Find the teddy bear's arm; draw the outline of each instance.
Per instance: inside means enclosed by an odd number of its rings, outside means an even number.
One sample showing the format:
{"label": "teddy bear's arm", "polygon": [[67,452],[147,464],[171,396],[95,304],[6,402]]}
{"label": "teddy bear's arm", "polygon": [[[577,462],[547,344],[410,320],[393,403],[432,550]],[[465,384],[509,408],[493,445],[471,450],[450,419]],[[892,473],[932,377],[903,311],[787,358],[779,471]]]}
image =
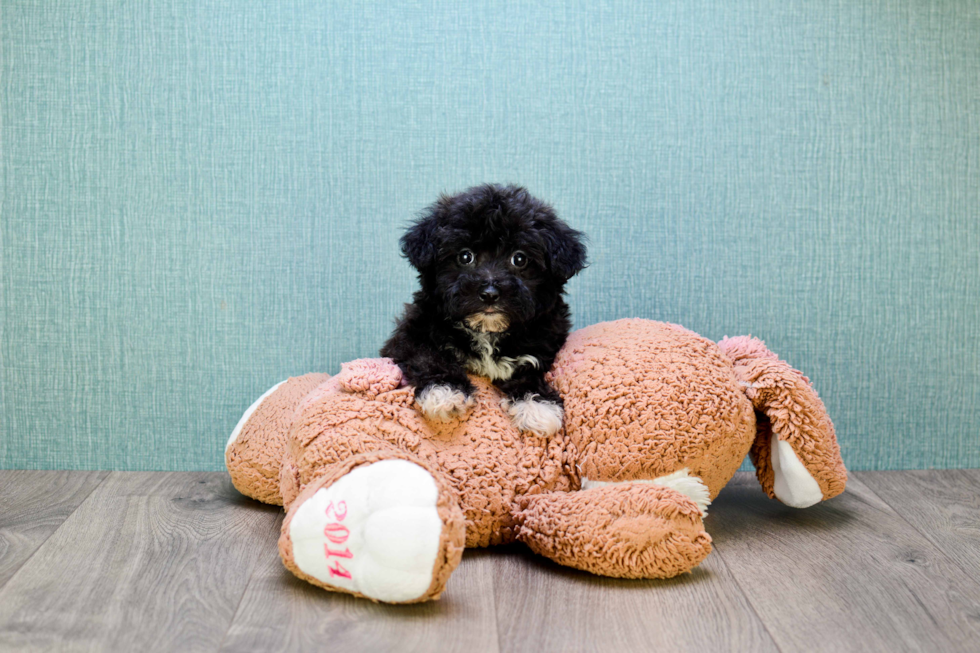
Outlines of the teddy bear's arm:
{"label": "teddy bear's arm", "polygon": [[522,497],[516,516],[519,528],[517,537],[534,551],[561,564],[605,576],[624,578],[669,578],[690,570],[701,562],[711,551],[711,539],[704,530],[700,510],[693,500],[670,488],[651,484],[627,482],[575,492],[556,492]]}

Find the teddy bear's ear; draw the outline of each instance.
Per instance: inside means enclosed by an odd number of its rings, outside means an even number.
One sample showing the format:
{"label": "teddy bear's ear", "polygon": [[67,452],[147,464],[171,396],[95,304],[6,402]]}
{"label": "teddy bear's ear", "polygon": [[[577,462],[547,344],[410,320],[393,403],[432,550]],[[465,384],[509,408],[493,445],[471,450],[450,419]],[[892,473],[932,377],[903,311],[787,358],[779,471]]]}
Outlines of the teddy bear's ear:
{"label": "teddy bear's ear", "polygon": [[407,231],[400,240],[401,252],[416,270],[423,272],[435,264],[437,258],[439,246],[438,231],[438,219],[439,213],[442,209],[442,200],[428,208],[421,216]]}

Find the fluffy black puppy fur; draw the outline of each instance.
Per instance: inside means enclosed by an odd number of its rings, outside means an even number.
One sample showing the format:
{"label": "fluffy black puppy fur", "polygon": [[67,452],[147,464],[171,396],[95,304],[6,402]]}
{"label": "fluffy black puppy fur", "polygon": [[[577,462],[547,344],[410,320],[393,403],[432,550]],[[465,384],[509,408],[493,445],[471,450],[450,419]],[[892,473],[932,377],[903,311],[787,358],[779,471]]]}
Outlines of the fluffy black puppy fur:
{"label": "fluffy black puppy fur", "polygon": [[564,284],[587,264],[583,235],[559,220],[551,207],[530,195],[523,187],[488,184],[471,188],[455,196],[441,196],[400,239],[402,253],[417,270],[421,286],[380,353],[397,363],[423,411],[429,418],[446,419],[463,414],[472,403],[473,387],[465,372],[488,377],[507,397],[504,404],[519,428],[546,436],[560,428],[563,416],[560,395],[543,379],[571,330],[570,311],[563,298]]}

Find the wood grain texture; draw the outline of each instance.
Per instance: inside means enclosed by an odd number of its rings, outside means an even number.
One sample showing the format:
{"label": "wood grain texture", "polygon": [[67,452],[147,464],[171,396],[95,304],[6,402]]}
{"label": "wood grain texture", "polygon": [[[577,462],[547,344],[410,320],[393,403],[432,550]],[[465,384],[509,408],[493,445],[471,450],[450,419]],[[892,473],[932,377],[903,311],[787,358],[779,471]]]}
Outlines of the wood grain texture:
{"label": "wood grain texture", "polygon": [[0,470],[0,589],[4,586],[11,577],[107,476],[108,472],[32,471],[22,470]]}
{"label": "wood grain texture", "polygon": [[715,538],[716,548],[781,650],[836,651],[849,650],[872,651],[975,651],[980,632],[980,585],[964,575],[951,558],[918,532],[859,479],[852,478],[844,495],[805,510],[797,510],[765,497],[752,475],[740,472],[714,503],[707,527]]}
{"label": "wood grain texture", "polygon": [[976,515],[980,471],[875,473],[856,474],[843,496],[805,510],[794,510],[764,496],[751,474],[738,474],[712,506],[706,524],[716,551],[693,573],[667,581],[626,581],[597,577],[553,564],[519,545],[467,551],[440,602],[394,607],[330,593],[296,579],[281,566],[276,546],[283,512],[238,496],[223,473],[0,473],[0,533],[8,544],[0,563],[6,570],[9,556],[28,557],[0,588],[0,650],[185,651],[388,650],[413,651],[611,651],[642,650],[973,651],[980,635],[980,585],[974,575],[980,542]]}
{"label": "wood grain texture", "polygon": [[499,564],[492,550],[469,550],[452,576],[443,597],[436,602],[399,606],[379,604],[347,595],[331,593],[297,579],[283,567],[276,550],[267,550],[261,570],[251,582],[221,649],[233,653],[311,650],[367,651],[462,651],[466,653],[492,653],[498,651],[493,576]]}
{"label": "wood grain texture", "polygon": [[532,554],[521,545],[496,549],[495,594],[501,651],[697,651],[773,651],[777,649],[721,559],[713,554],[693,572],[673,579],[642,581],[605,578],[561,566]]}
{"label": "wood grain texture", "polygon": [[114,473],[109,476],[37,551],[0,592],[0,650],[187,651],[215,651],[219,646],[259,559],[276,545],[278,510],[246,500],[235,491],[225,473]]}
{"label": "wood grain texture", "polygon": [[861,472],[854,474],[909,523],[957,563],[962,571],[980,584],[980,470],[915,470],[917,471]]}

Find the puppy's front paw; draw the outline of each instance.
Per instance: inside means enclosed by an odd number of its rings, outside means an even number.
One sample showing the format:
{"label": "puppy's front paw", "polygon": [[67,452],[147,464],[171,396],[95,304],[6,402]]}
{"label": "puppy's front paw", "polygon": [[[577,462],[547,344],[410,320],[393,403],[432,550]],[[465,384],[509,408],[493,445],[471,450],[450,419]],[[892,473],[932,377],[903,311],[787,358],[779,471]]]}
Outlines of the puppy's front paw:
{"label": "puppy's front paw", "polygon": [[534,433],[539,436],[549,436],[557,432],[562,426],[564,414],[563,409],[558,403],[537,399],[538,395],[528,394],[522,399],[515,401],[506,397],[501,403],[510,416],[515,426],[521,431]]}
{"label": "puppy's front paw", "polygon": [[420,392],[416,394],[416,401],[423,414],[430,420],[446,421],[461,417],[475,404],[475,399],[459,389],[448,385],[432,385],[425,388]]}

